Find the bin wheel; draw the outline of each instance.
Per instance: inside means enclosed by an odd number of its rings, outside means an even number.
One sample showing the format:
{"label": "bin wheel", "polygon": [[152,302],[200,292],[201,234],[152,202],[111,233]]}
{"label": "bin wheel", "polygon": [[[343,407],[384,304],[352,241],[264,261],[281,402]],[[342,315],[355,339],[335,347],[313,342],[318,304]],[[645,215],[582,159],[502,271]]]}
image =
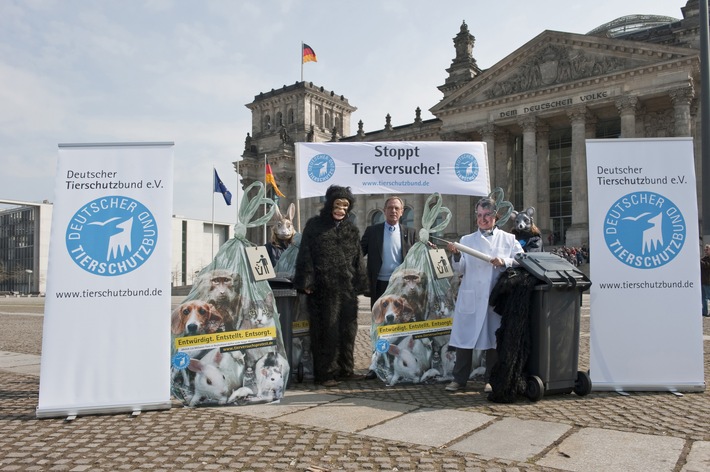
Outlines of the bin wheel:
{"label": "bin wheel", "polygon": [[584,396],[590,393],[592,389],[592,384],[591,379],[588,373],[582,371],[578,371],[577,378],[575,382],[574,389],[574,393],[580,396]]}
{"label": "bin wheel", "polygon": [[304,367],[302,362],[300,362],[297,367],[297,381],[298,383],[302,383],[304,378]]}
{"label": "bin wheel", "polygon": [[536,402],[543,398],[545,389],[542,379],[537,376],[530,376],[527,381],[526,390],[525,394],[532,402]]}

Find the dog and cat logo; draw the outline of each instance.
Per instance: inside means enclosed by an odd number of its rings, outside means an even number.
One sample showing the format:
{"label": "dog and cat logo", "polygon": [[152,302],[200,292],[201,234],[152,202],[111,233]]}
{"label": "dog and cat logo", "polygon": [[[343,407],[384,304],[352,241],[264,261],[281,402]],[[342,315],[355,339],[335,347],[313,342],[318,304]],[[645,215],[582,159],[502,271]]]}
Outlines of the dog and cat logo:
{"label": "dog and cat logo", "polygon": [[454,166],[457,177],[464,182],[471,182],[476,179],[479,173],[479,165],[477,159],[472,154],[464,153],[457,158]]}
{"label": "dog and cat logo", "polygon": [[686,226],[682,212],[670,199],[657,193],[645,191],[626,194],[612,204],[606,214],[604,221],[604,236],[607,247],[616,259],[629,267],[642,269],[654,269],[669,263],[680,253],[686,238]]}
{"label": "dog and cat logo", "polygon": [[140,202],[129,197],[121,196],[106,196],[94,200],[81,207],[72,217],[67,227],[65,241],[69,255],[80,268],[92,274],[102,276],[118,276],[131,272],[145,263],[152,255],[157,243],[158,231],[154,217],[148,208]]}

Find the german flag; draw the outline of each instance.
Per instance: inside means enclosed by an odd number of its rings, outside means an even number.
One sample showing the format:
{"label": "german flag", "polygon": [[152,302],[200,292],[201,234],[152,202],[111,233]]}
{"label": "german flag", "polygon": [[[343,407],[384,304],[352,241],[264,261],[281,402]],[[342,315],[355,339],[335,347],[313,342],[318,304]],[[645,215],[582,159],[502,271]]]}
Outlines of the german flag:
{"label": "german flag", "polygon": [[273,188],[275,193],[280,197],[286,197],[279,189],[276,183],[270,164],[266,160],[265,169],[265,174],[266,172],[265,179],[266,183],[271,185]]}
{"label": "german flag", "polygon": [[314,51],[311,47],[304,43],[303,42],[302,48],[303,56],[302,61],[303,63],[310,62],[317,62],[317,60],[316,55]]}

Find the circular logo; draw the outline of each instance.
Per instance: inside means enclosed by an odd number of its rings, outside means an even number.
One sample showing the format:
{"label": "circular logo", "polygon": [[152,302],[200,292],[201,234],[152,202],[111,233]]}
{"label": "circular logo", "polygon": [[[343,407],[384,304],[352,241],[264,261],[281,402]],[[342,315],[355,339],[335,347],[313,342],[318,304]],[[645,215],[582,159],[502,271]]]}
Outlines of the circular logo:
{"label": "circular logo", "polygon": [[388,352],[390,346],[390,342],[386,339],[379,339],[376,343],[376,351],[380,353],[384,353]]}
{"label": "circular logo", "polygon": [[471,182],[477,178],[479,171],[479,166],[476,158],[472,154],[464,153],[457,158],[454,168],[459,179],[465,182]]}
{"label": "circular logo", "polygon": [[177,352],[172,359],[172,363],[173,367],[179,370],[186,369],[190,362],[190,357],[187,353],[183,352]]}
{"label": "circular logo", "polygon": [[328,154],[319,154],[313,157],[312,157],[308,165],[308,176],[315,182],[321,183],[327,181],[334,175],[335,169],[335,162]]}
{"label": "circular logo", "polygon": [[141,203],[129,197],[121,196],[106,196],[91,201],[76,212],[71,219],[66,229],[66,245],[69,255],[80,268],[92,274],[103,276],[118,276],[135,270],[148,260],[153,253],[157,242],[158,232],[155,220],[151,212]]}
{"label": "circular logo", "polygon": [[616,259],[633,268],[652,269],[665,265],[674,259],[682,249],[686,238],[686,226],[683,215],[679,209],[671,200],[657,193],[641,191],[628,194],[617,200],[608,210],[604,222],[604,236],[607,247]]}

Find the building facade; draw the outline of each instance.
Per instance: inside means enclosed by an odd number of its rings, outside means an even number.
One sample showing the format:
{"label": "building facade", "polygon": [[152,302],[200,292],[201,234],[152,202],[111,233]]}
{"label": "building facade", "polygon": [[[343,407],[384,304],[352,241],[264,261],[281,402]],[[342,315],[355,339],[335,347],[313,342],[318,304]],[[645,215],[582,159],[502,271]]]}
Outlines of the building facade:
{"label": "building facade", "polygon": [[44,292],[46,285],[50,232],[53,206],[49,202],[37,203],[32,203],[7,200],[1,200],[0,204],[9,206],[8,208],[0,210],[0,292],[35,293]]}
{"label": "building facade", "polygon": [[[691,0],[681,9],[682,19],[644,15],[619,18],[586,34],[544,31],[488,69],[480,70],[473,55],[475,39],[464,22],[453,40],[455,53],[444,84],[438,87],[443,94],[442,100],[429,109],[436,119],[422,121],[418,108],[411,124],[393,127],[387,114],[384,128],[367,134],[361,121],[355,134],[348,137],[350,114],[355,110],[344,97],[303,82],[258,96],[247,107],[253,111],[252,134],[248,135],[240,170],[246,185],[254,180],[263,180],[264,158],[267,154],[280,188],[288,196],[282,207],[295,200],[293,141],[486,141],[492,188],[501,187],[517,210],[536,207],[536,222],[545,240],[570,247],[589,243],[585,139],[629,138],[694,137],[698,199],[701,208],[700,113],[699,0]],[[454,214],[445,235],[454,238],[475,230],[475,221],[471,217],[476,198],[445,194],[444,203]],[[360,230],[382,218],[381,210],[386,195],[359,196],[354,212]],[[427,195],[403,195],[408,218],[418,228]],[[320,209],[319,198],[298,201],[304,220]],[[259,235],[254,233],[252,241],[259,242]]]}

